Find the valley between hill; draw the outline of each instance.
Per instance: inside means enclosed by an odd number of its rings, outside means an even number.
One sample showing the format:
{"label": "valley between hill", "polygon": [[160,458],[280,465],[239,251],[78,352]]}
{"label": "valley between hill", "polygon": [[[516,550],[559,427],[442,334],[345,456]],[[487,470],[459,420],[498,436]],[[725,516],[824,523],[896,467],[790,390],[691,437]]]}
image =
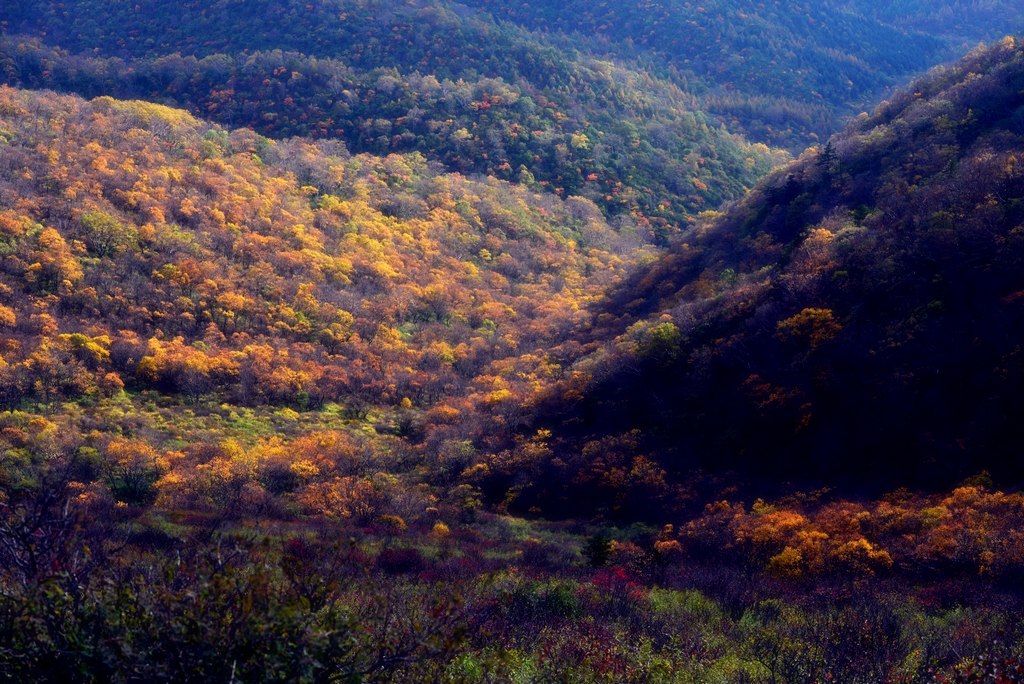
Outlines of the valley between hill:
{"label": "valley between hill", "polygon": [[[110,4],[79,1],[6,5],[0,13],[0,212],[0,676],[6,681],[597,682],[1011,682],[1024,678],[1024,498],[1020,455],[1024,361],[1024,47],[1009,36],[917,79],[824,139],[862,99],[1020,15],[1005,3],[947,3],[930,13],[917,4],[821,3],[804,19],[824,28],[810,37],[787,9],[673,2],[600,5],[529,3],[204,2]],[[814,133],[823,142],[793,157],[751,139],[789,147]],[[822,107],[761,106],[775,92],[804,103],[821,93]],[[767,26],[804,39],[794,51],[761,30]],[[830,88],[856,71],[859,79],[842,97]]]}

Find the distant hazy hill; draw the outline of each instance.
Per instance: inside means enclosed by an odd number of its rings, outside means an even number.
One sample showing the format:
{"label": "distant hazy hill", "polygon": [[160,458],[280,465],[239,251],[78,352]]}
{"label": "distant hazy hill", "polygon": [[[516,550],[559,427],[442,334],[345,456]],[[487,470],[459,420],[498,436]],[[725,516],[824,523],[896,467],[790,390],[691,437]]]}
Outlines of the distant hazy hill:
{"label": "distant hazy hill", "polygon": [[883,90],[935,64],[955,57],[982,40],[993,40],[1024,29],[1024,7],[1015,1],[963,2],[959,0],[888,2],[869,0],[768,3],[751,0],[708,1],[676,0],[610,2],[530,0],[509,3],[499,0],[464,0],[465,4],[485,10],[497,18],[547,34],[566,34],[565,44],[596,53],[640,60],[652,72],[670,77],[701,96],[702,106],[727,120],[729,127],[754,139],[799,149],[834,131],[842,120],[873,102]]}
{"label": "distant hazy hill", "polygon": [[0,48],[0,70],[13,85],[155,101],[180,107],[230,126],[248,126],[267,136],[341,137],[353,151],[375,153],[419,151],[457,171],[481,173],[567,196],[584,195],[631,227],[659,241],[696,213],[738,197],[772,166],[770,151],[729,134],[700,111],[695,97],[677,84],[622,63],[598,60],[573,48],[557,47],[541,36],[451,3],[432,1],[410,3],[335,1],[188,2],[172,5],[156,1],[104,3],[78,0],[58,5],[42,2],[0,8],[8,36]]}
{"label": "distant hazy hill", "polygon": [[866,0],[787,4],[744,2],[512,2],[431,0],[370,2],[362,0],[283,1],[100,2],[81,0],[59,3],[29,0],[0,7],[0,26],[7,38],[0,50],[0,69],[10,85],[158,101],[231,126],[249,126],[268,136],[307,135],[341,137],[353,151],[380,154],[418,150],[456,170],[532,184],[564,196],[582,195],[659,242],[700,211],[741,195],[772,163],[767,153],[721,131],[720,124],[753,140],[797,151],[820,140],[890,87],[982,40],[994,40],[1024,28],[1024,10],[1011,1],[874,3]]}
{"label": "distant hazy hill", "polygon": [[621,501],[622,482],[611,494],[612,472],[631,480],[635,506],[649,505],[654,489],[667,496],[663,478],[700,468],[712,474],[735,470],[770,481],[828,482],[834,486],[877,489],[905,484],[943,484],[985,468],[1011,481],[1024,475],[1018,447],[1024,437],[1024,356],[1024,50],[1009,39],[915,83],[832,139],[827,146],[774,173],[720,219],[691,232],[663,259],[612,295],[595,336],[613,335],[598,351],[579,363],[536,421],[557,431],[548,466],[531,480],[537,501],[568,483],[575,502],[586,500],[578,487],[590,488],[595,501]]}

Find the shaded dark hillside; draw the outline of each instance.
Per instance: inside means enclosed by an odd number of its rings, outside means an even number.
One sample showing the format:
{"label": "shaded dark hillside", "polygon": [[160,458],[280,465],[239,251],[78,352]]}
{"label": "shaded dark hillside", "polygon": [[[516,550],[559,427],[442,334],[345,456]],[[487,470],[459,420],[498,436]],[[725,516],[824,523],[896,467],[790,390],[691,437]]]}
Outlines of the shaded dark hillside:
{"label": "shaded dark hillside", "polygon": [[738,471],[765,484],[793,481],[875,491],[899,485],[942,485],[984,469],[1010,482],[1024,475],[1018,447],[1024,435],[1024,364],[1020,344],[1024,332],[1024,50],[1009,39],[919,81],[855,123],[820,149],[775,173],[717,221],[691,232],[669,255],[615,293],[598,321],[615,336],[578,365],[538,415],[537,423],[554,429],[550,457],[526,486],[530,506],[548,500],[564,484],[577,502],[586,500],[642,509],[658,497],[688,496],[673,485],[697,468],[711,474]]}

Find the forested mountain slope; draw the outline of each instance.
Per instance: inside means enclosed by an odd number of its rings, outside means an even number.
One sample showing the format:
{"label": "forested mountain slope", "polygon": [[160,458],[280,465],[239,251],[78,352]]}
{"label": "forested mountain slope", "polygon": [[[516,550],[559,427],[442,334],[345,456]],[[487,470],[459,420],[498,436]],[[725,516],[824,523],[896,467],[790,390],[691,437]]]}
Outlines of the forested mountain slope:
{"label": "forested mountain slope", "polygon": [[[720,218],[688,233],[668,256],[615,291],[598,317],[597,337],[612,335],[600,350],[577,364],[535,420],[556,433],[550,460],[530,477],[532,490],[540,501],[564,484],[573,501],[610,501],[614,472],[634,472],[635,504],[641,508],[653,500],[647,489],[670,495],[665,484],[698,470],[756,475],[761,487],[788,480],[875,491],[900,485],[943,485],[984,468],[1010,483],[1024,475],[1018,449],[1022,434],[1024,362],[1019,344],[1024,334],[1024,171],[1024,50],[1010,38],[947,69],[939,69],[858,120],[823,146],[775,173]],[[505,471],[521,488],[524,475]],[[595,488],[589,499],[580,495],[580,486]]]}
{"label": "forested mountain slope", "polygon": [[660,243],[690,217],[738,196],[771,166],[772,155],[720,130],[721,123],[753,140],[798,151],[835,131],[843,119],[866,107],[888,88],[981,40],[993,40],[1021,28],[1024,12],[1014,2],[878,4],[866,1],[771,5],[760,3],[567,3],[422,0],[410,3],[327,0],[323,2],[187,2],[179,5],[81,0],[57,4],[33,1],[1,7],[0,65],[8,84],[122,98],[140,98],[184,108],[232,127],[249,126],[268,136],[304,135],[342,138],[353,151],[380,154],[418,150],[456,170],[532,184],[564,196],[582,195]]}
{"label": "forested mountain slope", "polygon": [[336,142],[272,142],[247,130],[227,131],[158,105],[101,98],[93,101],[0,89],[0,222],[4,257],[0,285],[5,341],[0,396],[8,409],[30,399],[47,402],[115,391],[123,384],[199,398],[210,393],[241,402],[309,408],[338,400],[358,414],[366,406],[428,405],[463,392],[492,361],[530,352],[521,373],[544,372],[557,345],[585,314],[580,309],[620,276],[640,245],[615,233],[592,203],[579,197],[566,201],[495,180],[470,180],[431,168],[420,155],[352,156]]}
{"label": "forested mountain slope", "polygon": [[768,3],[751,0],[698,2],[679,0],[608,2],[527,0],[518,2],[491,0],[463,0],[466,5],[482,9],[495,17],[542,33],[561,35],[565,45],[618,58],[640,61],[650,72],[668,77],[699,96],[702,107],[723,118],[731,130],[745,133],[749,138],[799,150],[836,130],[842,120],[870,106],[888,88],[937,63],[957,57],[980,40],[992,41],[1024,28],[1024,11],[1018,3],[1004,0],[982,3],[953,1],[884,3],[871,0]]}
{"label": "forested mountain slope", "polygon": [[661,242],[690,216],[738,197],[777,160],[763,145],[752,145],[725,131],[700,111],[694,96],[671,81],[621,63],[602,61],[573,49],[557,48],[544,38],[455,4],[436,1],[367,3],[354,0],[255,2],[189,2],[173,6],[158,2],[95,3],[83,0],[57,5],[41,2],[0,9],[7,35],[0,49],[0,68],[8,83],[31,88],[52,88],[92,97],[140,98],[181,107],[233,127],[247,126],[274,138],[295,135],[342,138],[354,152],[385,153],[419,151],[457,171],[486,174],[566,196],[584,195],[631,228]]}

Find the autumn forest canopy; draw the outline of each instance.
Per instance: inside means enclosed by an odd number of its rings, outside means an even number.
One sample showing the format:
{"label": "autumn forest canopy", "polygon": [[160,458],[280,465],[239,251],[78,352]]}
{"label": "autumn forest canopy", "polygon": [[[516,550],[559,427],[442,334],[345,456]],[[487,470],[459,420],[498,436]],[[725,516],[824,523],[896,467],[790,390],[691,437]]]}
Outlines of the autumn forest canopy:
{"label": "autumn forest canopy", "polygon": [[0,5],[0,680],[16,682],[1011,682],[1024,680],[1024,460],[1024,80],[1023,9],[1008,0],[761,2],[474,0],[187,0],[181,3],[23,0]]}

